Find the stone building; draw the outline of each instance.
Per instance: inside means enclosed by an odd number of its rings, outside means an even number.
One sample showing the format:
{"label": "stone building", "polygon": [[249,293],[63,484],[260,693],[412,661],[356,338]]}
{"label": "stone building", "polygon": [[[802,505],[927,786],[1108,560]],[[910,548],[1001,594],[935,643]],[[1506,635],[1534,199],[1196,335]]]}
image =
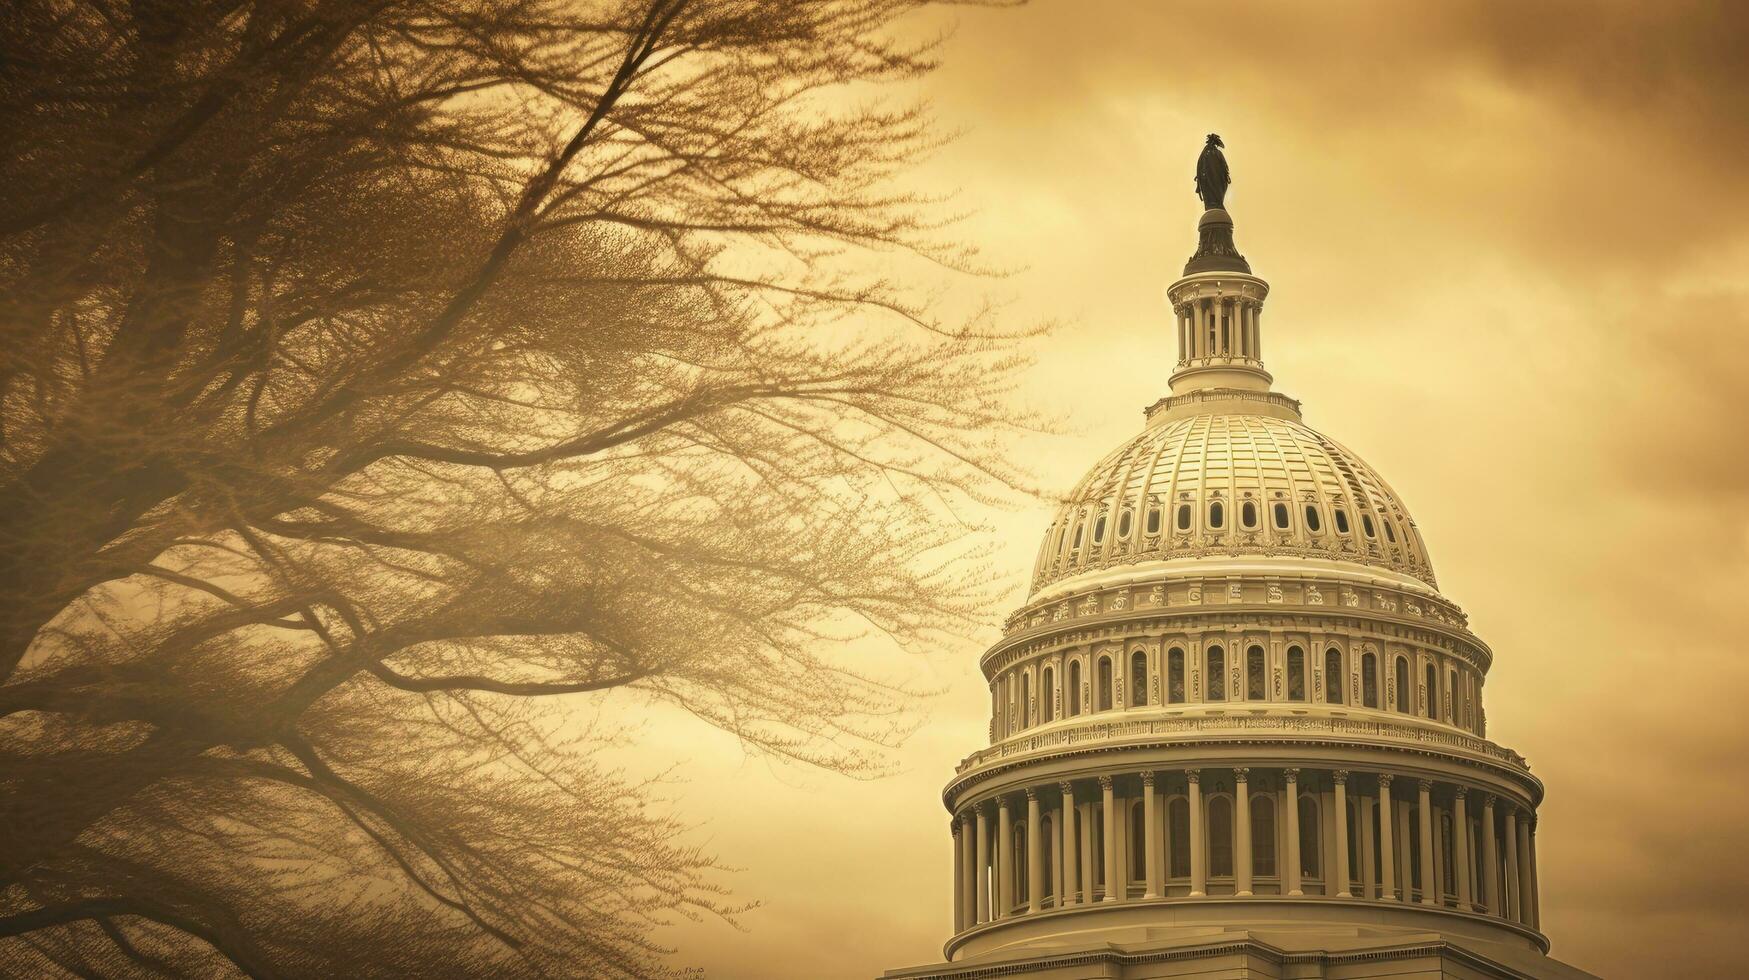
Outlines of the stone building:
{"label": "stone building", "polygon": [[1521,755],[1488,739],[1484,685],[1493,654],[1439,587],[1411,512],[1370,465],[1303,422],[1299,401],[1275,391],[1263,361],[1263,310],[1270,289],[1235,248],[1217,137],[1199,167],[1199,189],[1212,151],[1220,186],[1205,198],[1197,251],[1167,291],[1179,352],[1168,395],[1147,409],[1143,430],[1095,465],[1060,508],[1039,549],[1029,597],[982,660],[992,695],[991,744],[963,760],[944,792],[954,844],[953,934],[943,964],[888,972],[888,980],[987,977],[1586,977],[1548,957],[1537,884],[1539,782]]}

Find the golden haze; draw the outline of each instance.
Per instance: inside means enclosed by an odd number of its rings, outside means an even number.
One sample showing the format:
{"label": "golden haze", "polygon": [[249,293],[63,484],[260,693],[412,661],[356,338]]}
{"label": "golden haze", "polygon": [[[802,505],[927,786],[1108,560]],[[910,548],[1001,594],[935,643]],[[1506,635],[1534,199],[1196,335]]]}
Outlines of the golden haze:
{"label": "golden haze", "polygon": [[[1497,657],[1489,677],[1490,735],[1524,752],[1548,789],[1539,838],[1545,922],[1557,958],[1606,976],[1710,977],[1734,973],[1749,870],[1749,791],[1745,785],[1749,551],[1749,238],[1748,17],[1741,7],[1657,4],[1148,4],[1075,1],[1004,11],[964,10],[928,92],[944,124],[967,130],[924,174],[977,210],[962,230],[994,263],[1025,268],[999,284],[1014,317],[1066,320],[1043,345],[1026,396],[1071,421],[1071,435],[1020,446],[1048,486],[1062,489],[1141,425],[1140,409],[1163,393],[1174,353],[1161,293],[1195,245],[1191,168],[1206,132],[1224,136],[1236,180],[1228,200],[1241,248],[1272,288],[1264,355],[1280,390],[1304,400],[1307,419],[1375,464],[1416,513],[1446,594],[1463,605]],[[699,835],[737,866],[733,889],[764,904],[737,931],[715,920],[669,929],[662,938],[714,977],[860,976],[936,958],[950,927],[950,841],[938,791],[955,761],[984,740],[989,696],[971,650],[921,669],[947,692],[900,756],[901,774],[869,784],[747,760],[732,741],[676,716],[650,719],[639,755],[688,758],[677,793],[689,813],[711,814]],[[1050,504],[995,514],[1008,595],[996,617],[1018,604]]]}

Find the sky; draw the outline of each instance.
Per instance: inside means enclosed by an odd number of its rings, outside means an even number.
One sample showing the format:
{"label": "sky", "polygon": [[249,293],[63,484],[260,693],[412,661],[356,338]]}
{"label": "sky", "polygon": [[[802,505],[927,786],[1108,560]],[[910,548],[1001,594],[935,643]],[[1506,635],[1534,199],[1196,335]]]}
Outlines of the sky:
{"label": "sky", "polygon": [[[1407,502],[1430,548],[1441,586],[1496,655],[1487,683],[1490,737],[1523,753],[1549,792],[1538,821],[1544,928],[1559,959],[1607,977],[1710,977],[1740,972],[1739,930],[1749,911],[1749,412],[1749,6],[1666,3],[1158,3],[1049,0],[1019,9],[955,11],[942,69],[922,87],[943,125],[961,134],[915,175],[969,211],[959,233],[1011,273],[996,286],[1016,321],[1059,320],[1024,382],[1024,398],[1069,420],[1067,433],[1017,446],[1045,486],[1064,491],[1102,455],[1141,430],[1141,409],[1163,394],[1176,351],[1162,293],[1195,246],[1194,159],[1211,131],[1224,137],[1234,182],[1226,203],[1254,272],[1271,282],[1262,349],[1278,389],[1303,400],[1307,422],[1365,457]],[[658,936],[712,978],[855,977],[937,960],[951,927],[951,837],[939,794],[956,761],[984,743],[989,695],[971,648],[923,666],[938,688],[925,726],[894,756],[896,774],[866,783],[748,756],[732,740],[660,712],[646,721],[640,752],[678,763],[670,793],[703,842],[737,870],[724,884],[759,906],[736,921],[684,923]],[[1017,606],[1052,505],[1043,499],[992,516],[1005,597],[995,619]]]}

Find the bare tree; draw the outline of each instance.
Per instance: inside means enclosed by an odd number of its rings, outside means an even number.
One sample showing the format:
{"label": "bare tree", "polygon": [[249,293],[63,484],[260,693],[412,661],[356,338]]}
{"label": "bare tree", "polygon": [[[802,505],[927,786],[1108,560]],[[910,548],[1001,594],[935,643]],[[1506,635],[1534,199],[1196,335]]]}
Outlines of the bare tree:
{"label": "bare tree", "polygon": [[587,722],[601,698],[673,704],[765,751],[853,773],[868,773],[909,724],[913,694],[892,670],[858,666],[839,642],[862,632],[912,651],[960,634],[980,617],[981,569],[968,553],[964,506],[1019,480],[999,454],[1017,348],[976,314],[941,323],[899,278],[968,259],[940,239],[940,204],[907,191],[901,178],[935,138],[920,107],[883,94],[932,70],[937,38],[918,38],[909,0],[21,0],[0,21],[0,329],[0,968],[9,974],[339,976],[662,975],[650,928],[674,915],[733,914],[708,856],[688,847],[645,781],[597,762],[613,732]]}

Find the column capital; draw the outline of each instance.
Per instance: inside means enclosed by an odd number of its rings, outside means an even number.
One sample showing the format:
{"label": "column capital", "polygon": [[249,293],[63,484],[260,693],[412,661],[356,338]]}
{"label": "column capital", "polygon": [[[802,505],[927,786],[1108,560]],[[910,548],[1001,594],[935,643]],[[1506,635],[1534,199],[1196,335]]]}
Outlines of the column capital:
{"label": "column capital", "polygon": [[950,819],[950,831],[953,837],[959,837],[963,821],[959,819]]}
{"label": "column capital", "polygon": [[1098,784],[1102,791],[1109,790],[1113,787],[1113,777],[1109,775],[1101,775],[1097,777]]}
{"label": "column capital", "polygon": [[1431,793],[1434,783],[1433,779],[1423,778],[1416,779],[1418,790],[1423,793]]}
{"label": "column capital", "polygon": [[1031,787],[1028,787],[1023,790],[1026,800],[1030,803],[1036,801],[1036,793],[1035,789]]}
{"label": "column capital", "polygon": [[1454,800],[1461,801],[1466,800],[1469,793],[1469,788],[1458,784],[1454,789]]}
{"label": "column capital", "polygon": [[1248,782],[1248,777],[1250,770],[1248,767],[1237,767],[1232,770],[1235,776],[1236,782]]}
{"label": "column capital", "polygon": [[998,797],[996,801],[998,809],[1001,811],[1005,811],[1009,809],[1010,805],[1008,797],[1004,795],[1005,796]]}
{"label": "column capital", "polygon": [[1290,767],[1283,770],[1284,777],[1287,782],[1297,783],[1300,771],[1298,767]]}
{"label": "column capital", "polygon": [[1144,788],[1151,790],[1155,786],[1156,774],[1151,771],[1145,771],[1141,774],[1141,778]]}
{"label": "column capital", "polygon": [[1333,783],[1340,784],[1345,784],[1349,775],[1349,771],[1345,769],[1336,769],[1331,771],[1331,775]]}
{"label": "column capital", "polygon": [[1484,808],[1490,810],[1494,808],[1497,798],[1496,794],[1484,792],[1481,796]]}
{"label": "column capital", "polygon": [[969,828],[974,820],[973,808],[968,808],[960,814],[960,821]]}
{"label": "column capital", "polygon": [[1065,780],[1058,783],[1062,795],[1071,798],[1074,796],[1074,790],[1073,783]]}
{"label": "column capital", "polygon": [[1392,774],[1386,773],[1380,773],[1377,778],[1381,787],[1389,788],[1394,778]]}
{"label": "column capital", "polygon": [[1200,783],[1200,769],[1185,769],[1185,775],[1188,783]]}

